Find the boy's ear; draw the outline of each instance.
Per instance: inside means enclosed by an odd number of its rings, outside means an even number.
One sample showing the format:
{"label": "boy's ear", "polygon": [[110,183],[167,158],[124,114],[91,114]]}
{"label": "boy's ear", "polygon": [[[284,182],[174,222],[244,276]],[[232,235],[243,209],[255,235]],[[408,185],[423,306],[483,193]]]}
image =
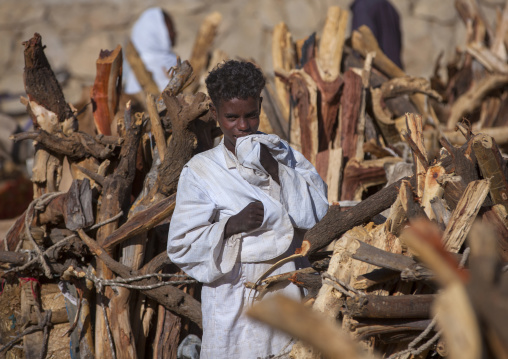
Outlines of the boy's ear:
{"label": "boy's ear", "polygon": [[212,103],[214,102],[210,102],[209,109],[211,111],[212,115],[213,116],[216,121],[217,119],[217,113],[215,105]]}
{"label": "boy's ear", "polygon": [[263,97],[261,96],[260,95],[259,102],[259,109],[261,109],[262,101],[263,101]]}

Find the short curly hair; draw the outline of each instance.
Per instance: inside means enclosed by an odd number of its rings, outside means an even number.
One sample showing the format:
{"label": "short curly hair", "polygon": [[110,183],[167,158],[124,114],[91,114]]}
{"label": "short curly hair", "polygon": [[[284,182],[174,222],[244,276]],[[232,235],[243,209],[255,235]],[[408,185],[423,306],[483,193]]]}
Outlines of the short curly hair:
{"label": "short curly hair", "polygon": [[211,71],[205,81],[209,95],[215,106],[219,105],[221,101],[228,101],[234,98],[238,98],[244,100],[250,97],[259,97],[265,85],[265,80],[262,71],[252,63],[243,61],[230,60],[219,64]]}

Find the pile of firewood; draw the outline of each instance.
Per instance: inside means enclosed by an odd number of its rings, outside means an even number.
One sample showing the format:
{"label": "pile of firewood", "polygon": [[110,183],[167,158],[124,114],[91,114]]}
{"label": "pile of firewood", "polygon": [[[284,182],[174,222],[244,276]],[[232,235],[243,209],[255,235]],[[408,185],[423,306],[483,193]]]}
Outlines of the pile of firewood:
{"label": "pile of firewood", "polygon": [[[468,28],[468,45],[447,68],[446,81],[439,77],[439,64],[431,81],[409,77],[383,54],[369,28],[362,27],[346,40],[347,12],[335,7],[330,8],[322,34],[294,42],[284,23],[274,29],[272,46],[275,76],[263,91],[262,131],[276,133],[302,152],[316,167],[329,186],[330,210],[323,220],[306,233],[299,255],[309,257],[313,267],[248,283],[260,299],[274,284],[287,280],[307,289],[305,305],[274,297],[253,305],[249,315],[291,333],[297,342],[290,353],[293,358],[329,357],[337,358],[449,356],[453,358],[506,357],[508,352],[506,271],[502,267],[508,259],[508,169],[501,152],[508,147],[506,129],[508,98],[507,41],[508,5],[493,31],[475,8],[473,0],[457,0],[456,5]],[[200,334],[201,316],[198,285],[169,261],[165,252],[168,226],[174,206],[178,179],[183,166],[195,154],[211,148],[221,134],[208,110],[209,102],[202,85],[206,70],[228,56],[216,50],[210,58],[210,45],[220,23],[219,13],[206,18],[198,35],[190,61],[179,62],[169,73],[168,87],[160,94],[131,43],[125,48],[126,56],[145,92],[144,112],[135,112],[121,93],[122,48],[101,52],[87,110],[81,114],[67,103],[45,56],[40,35],[24,42],[26,105],[36,131],[13,135],[14,141],[33,140],[36,145],[33,173],[34,200],[1,242],[2,299],[21,285],[21,306],[11,319],[0,318],[0,354],[22,355],[17,344],[23,339],[23,355],[28,358],[44,355],[64,336],[66,351],[74,357],[176,358],[177,346],[187,334]],[[58,192],[65,159],[74,180],[68,192]],[[96,135],[80,131],[86,111],[92,116]],[[55,298],[57,293],[63,293],[61,306],[49,306],[48,298]]]}

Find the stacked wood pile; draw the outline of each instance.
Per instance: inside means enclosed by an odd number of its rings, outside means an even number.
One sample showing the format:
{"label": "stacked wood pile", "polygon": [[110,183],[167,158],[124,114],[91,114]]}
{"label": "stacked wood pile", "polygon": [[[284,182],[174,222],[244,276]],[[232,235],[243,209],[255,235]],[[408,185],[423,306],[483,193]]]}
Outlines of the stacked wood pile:
{"label": "stacked wood pile", "polygon": [[[319,42],[314,36],[294,43],[285,24],[278,25],[274,33],[274,66],[277,77],[273,93],[286,107],[290,142],[304,153],[328,182],[330,202],[338,201],[319,224],[307,232],[300,253],[309,257],[314,267],[285,275],[262,279],[251,285],[263,292],[282,280],[288,280],[309,290],[306,307],[282,298],[263,301],[251,309],[250,315],[287,332],[299,339],[291,352],[291,358],[365,358],[369,357],[422,358],[439,356],[457,358],[506,357],[508,353],[508,329],[503,322],[508,316],[507,298],[508,224],[508,167],[501,150],[506,149],[507,89],[508,3],[493,30],[478,11],[474,1],[459,1],[455,4],[468,29],[467,46],[447,68],[447,83],[436,74],[430,81],[409,77],[382,53],[369,29],[362,27],[345,40],[346,13],[338,8],[331,8]],[[410,170],[381,189],[392,172],[386,170],[391,166],[400,169],[407,166],[404,162],[412,163]],[[352,199],[360,202],[344,212]]]}
{"label": "stacked wood pile", "polygon": [[[409,77],[383,54],[369,28],[362,27],[346,40],[347,12],[332,6],[321,36],[294,42],[284,23],[273,29],[273,55],[276,78],[263,92],[262,130],[277,133],[301,151],[316,167],[329,186],[330,211],[320,223],[308,231],[298,255],[310,258],[313,267],[248,284],[261,295],[277,282],[290,281],[308,289],[306,307],[277,297],[252,307],[251,315],[289,332],[299,340],[290,352],[293,358],[327,357],[340,358],[449,356],[453,358],[477,358],[483,355],[507,356],[506,271],[500,270],[508,258],[508,170],[501,152],[508,144],[505,131],[507,80],[506,62],[508,5],[493,30],[479,14],[472,0],[457,0],[456,5],[468,28],[468,46],[447,69],[446,81],[435,75],[431,81]],[[170,262],[165,253],[168,225],[174,207],[177,181],[182,167],[194,154],[211,148],[220,131],[208,112],[209,99],[200,90],[205,69],[221,60],[208,61],[211,41],[220,21],[220,14],[212,14],[203,24],[190,62],[182,62],[170,71],[167,88],[159,95],[148,73],[144,72],[134,48],[126,47],[127,56],[146,94],[144,114],[121,102],[122,47],[101,53],[97,62],[97,78],[90,94],[96,136],[79,131],[76,110],[67,104],[47,60],[38,34],[25,43],[25,87],[28,98],[23,100],[37,130],[15,135],[14,140],[36,140],[33,181],[35,198],[1,244],[2,286],[22,282],[20,317],[15,328],[1,338],[0,355],[13,350],[22,338],[25,357],[44,355],[58,326],[64,326],[63,334],[71,337],[70,348],[73,357],[175,358],[177,345],[188,333],[200,333],[201,319],[199,288]],[[69,162],[73,180],[69,192],[58,192],[64,158]],[[46,296],[62,291],[66,308],[50,309]],[[217,51],[212,57],[220,60],[227,56]]]}

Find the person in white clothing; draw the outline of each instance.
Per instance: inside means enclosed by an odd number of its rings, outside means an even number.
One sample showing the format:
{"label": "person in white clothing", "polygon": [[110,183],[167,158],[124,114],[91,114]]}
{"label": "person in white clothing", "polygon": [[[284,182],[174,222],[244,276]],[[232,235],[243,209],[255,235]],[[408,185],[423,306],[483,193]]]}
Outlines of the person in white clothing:
{"label": "person in white clothing", "polygon": [[[161,92],[164,90],[169,81],[168,71],[177,64],[177,56],[173,51],[176,41],[177,35],[174,24],[169,14],[158,7],[154,7],[148,9],[143,12],[133,26],[130,37],[131,40],[146,68],[151,74],[154,81]],[[124,92],[127,94],[136,94],[143,91],[137,79],[135,74],[129,65],[128,61],[124,61],[123,75],[125,84]]]}
{"label": "person in white clothing", "polygon": [[[315,225],[328,211],[326,185],[309,162],[277,135],[257,133],[262,99],[260,95],[265,83],[262,72],[252,63],[231,60],[217,66],[205,80],[212,103],[210,110],[218,121],[224,135],[220,144],[211,150],[196,155],[185,165],[179,180],[175,209],[170,225],[167,251],[170,259],[189,275],[203,283],[202,296],[203,334],[201,358],[266,358],[290,349],[290,338],[285,334],[246,317],[245,311],[252,303],[251,290],[245,287],[245,283],[254,282],[277,261],[294,253],[300,245],[305,231]],[[302,297],[299,288],[289,282],[276,288],[276,292],[296,299]],[[303,265],[292,260],[276,269],[271,275],[292,271]]]}

